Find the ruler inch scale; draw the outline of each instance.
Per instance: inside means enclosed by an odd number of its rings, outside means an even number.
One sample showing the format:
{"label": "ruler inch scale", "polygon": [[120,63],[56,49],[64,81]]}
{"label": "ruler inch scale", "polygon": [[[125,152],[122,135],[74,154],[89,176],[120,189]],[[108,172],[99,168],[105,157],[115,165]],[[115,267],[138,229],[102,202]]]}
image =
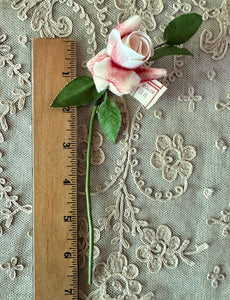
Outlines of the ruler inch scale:
{"label": "ruler inch scale", "polygon": [[34,209],[33,222],[34,279],[34,300],[62,300],[67,299],[78,300],[78,272],[77,249],[77,136],[77,111],[76,107],[54,109],[49,107],[54,98],[67,82],[76,77],[76,67],[77,63],[76,52],[76,41],[69,39],[33,39],[33,205]]}

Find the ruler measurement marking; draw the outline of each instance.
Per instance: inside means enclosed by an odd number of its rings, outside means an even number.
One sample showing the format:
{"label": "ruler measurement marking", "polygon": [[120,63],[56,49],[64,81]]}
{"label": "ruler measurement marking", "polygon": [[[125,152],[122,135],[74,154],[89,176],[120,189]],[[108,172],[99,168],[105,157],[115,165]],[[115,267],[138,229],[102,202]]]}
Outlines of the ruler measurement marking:
{"label": "ruler measurement marking", "polygon": [[[59,149],[64,155],[59,163],[63,163],[62,174],[62,180],[55,183],[61,182],[60,187],[61,194],[59,198],[63,205],[67,205],[71,204],[71,210],[66,210],[66,206],[62,206],[60,213],[60,218],[63,225],[63,232],[66,232],[64,240],[57,246],[59,251],[63,251],[63,262],[59,257],[58,265],[63,274],[54,274],[44,277],[45,271],[39,276],[38,271],[40,262],[38,258],[35,264],[35,273],[37,272],[37,276],[35,275],[35,300],[51,299],[62,300],[64,296],[70,296],[69,299],[74,300],[78,300],[78,271],[77,248],[77,156],[77,145],[76,141],[77,137],[77,128],[76,119],[77,117],[76,108],[72,107],[66,107],[59,111],[65,118],[63,129],[65,138],[63,142],[59,145]],[[58,72],[54,73],[63,78],[63,83],[58,87],[56,81],[51,79],[52,74],[46,77],[57,89],[56,94],[68,80],[76,77],[76,42],[72,40],[56,39],[51,41],[48,39],[36,39],[34,46],[38,47],[40,44],[41,50],[48,49],[53,47],[52,53],[48,53],[48,57],[55,52],[60,56],[60,59],[54,58],[55,69],[61,67]],[[35,228],[35,239],[39,235],[39,231]],[[69,197],[70,201],[63,202],[65,197]],[[52,260],[58,257],[55,250],[56,257],[52,255]],[[39,242],[39,237],[35,245],[35,251],[36,246]],[[40,58],[41,51],[36,55]],[[66,170],[68,170],[68,175],[64,175]],[[45,41],[46,46],[41,45]],[[59,76],[58,82],[62,81]],[[45,69],[48,73],[50,69]],[[57,204],[53,201],[53,206]],[[50,247],[42,247],[47,249]],[[37,65],[41,68],[38,62]],[[35,257],[36,261],[37,250]],[[45,52],[47,61],[47,54]],[[69,273],[71,269],[71,276]],[[44,62],[44,68],[46,67]],[[45,109],[47,110],[49,105]],[[59,238],[57,232],[57,238]]]}

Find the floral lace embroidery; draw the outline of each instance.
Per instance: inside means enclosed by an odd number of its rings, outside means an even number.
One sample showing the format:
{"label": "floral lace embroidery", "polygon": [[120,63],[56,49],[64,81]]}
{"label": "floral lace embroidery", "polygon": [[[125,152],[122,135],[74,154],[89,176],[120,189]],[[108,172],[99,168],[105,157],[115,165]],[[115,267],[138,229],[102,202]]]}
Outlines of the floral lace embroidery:
{"label": "floral lace embroidery", "polygon": [[[81,175],[85,175],[86,167],[86,154],[87,150],[88,134],[88,130],[86,125],[84,124],[79,124],[78,129],[78,175],[83,176]],[[92,149],[91,158],[91,164],[94,165],[100,165],[104,162],[105,158],[104,152],[103,151],[101,147],[103,143],[103,139],[102,135],[98,132],[94,132],[93,135]]]}
{"label": "floral lace embroidery", "polygon": [[137,1],[138,0],[114,0],[115,4],[116,7],[121,11],[119,14],[118,19],[118,23],[119,23],[125,20],[131,16],[137,14],[141,16],[142,20],[141,31],[145,30],[149,31],[153,31],[156,27],[156,22],[154,16],[159,15],[162,11],[164,7],[162,0],[141,0],[140,5],[139,7]]}
{"label": "floral lace embroidery", "polygon": [[194,111],[195,109],[195,102],[200,102],[202,100],[202,96],[200,95],[195,95],[195,91],[194,86],[193,88],[192,86],[188,88],[188,95],[180,95],[178,98],[179,101],[184,101],[189,102],[189,109],[190,111]]}
{"label": "floral lace embroidery", "polygon": [[229,99],[227,102],[221,101],[219,101],[218,104],[217,102],[215,106],[216,110],[220,111],[229,110],[230,110],[230,97],[230,93],[228,96],[227,94],[227,98]]}
{"label": "floral lace embroidery", "polygon": [[9,274],[9,278],[13,280],[14,280],[16,276],[18,271],[20,271],[24,269],[24,266],[20,264],[18,264],[18,261],[16,257],[13,257],[10,262],[7,262],[1,265],[1,267],[4,271],[5,269]]}
{"label": "floral lace embroidery", "polygon": [[[134,173],[135,180],[140,174],[135,173],[134,168],[138,163],[137,159],[132,158],[136,150],[131,142],[137,141],[139,137],[137,131],[141,128],[139,123],[143,116],[141,112],[141,105],[134,116],[132,121],[130,134],[128,140],[128,156],[124,171],[118,188],[114,191],[115,199],[115,203],[106,208],[106,216],[102,217],[98,220],[100,232],[112,230],[117,234],[111,238],[111,245],[117,245],[118,251],[111,254],[108,259],[107,264],[103,263],[98,263],[95,268],[94,277],[94,281],[98,289],[90,294],[89,299],[105,299],[110,297],[110,299],[129,299],[126,294],[122,294],[115,298],[107,294],[109,289],[107,287],[108,281],[115,276],[124,278],[124,270],[129,267],[126,262],[123,250],[131,247],[128,235],[139,237],[145,245],[138,248],[136,255],[138,260],[147,262],[151,255],[155,254],[155,260],[159,261],[158,272],[164,264],[170,267],[170,261],[175,268],[178,263],[178,256],[189,265],[195,264],[188,256],[202,252],[209,247],[206,243],[196,247],[196,249],[191,251],[186,250],[191,241],[185,240],[182,244],[178,237],[172,237],[171,231],[167,225],[160,225],[155,236],[155,241],[148,242],[149,232],[154,236],[154,230],[147,227],[149,223],[138,217],[139,209],[136,205],[136,197],[128,192],[126,184],[129,168],[131,168],[132,175]],[[183,146],[183,139],[181,135],[175,135],[173,140],[174,146],[181,150],[184,160],[192,160],[196,155],[196,149],[191,146]],[[124,289],[121,284],[113,285],[114,287],[118,286],[120,291],[130,294],[130,299],[145,299],[147,298],[137,298],[141,290],[136,288],[134,289],[139,291],[136,294],[127,287],[128,283],[126,278],[126,285]],[[172,193],[167,192],[166,196],[170,199],[174,198]],[[183,193],[185,189],[177,187],[178,194]],[[158,199],[162,200],[162,194],[155,197],[154,200]],[[151,191],[145,190],[151,200]],[[109,266],[119,267],[116,272]],[[160,143],[160,150],[165,143]],[[138,182],[139,187],[142,183]]]}
{"label": "floral lace embroidery", "polygon": [[26,44],[28,40],[26,35],[19,35],[19,39],[18,37],[19,42],[23,45],[27,45]]}
{"label": "floral lace embroidery", "polygon": [[[78,221],[78,259],[79,267],[80,269],[84,267],[86,259],[87,256],[88,258],[89,240],[89,234],[88,227],[88,223],[85,217],[81,216]],[[100,231],[96,228],[94,228],[94,244],[100,239]],[[98,247],[94,245],[93,254],[93,257],[94,259],[98,257],[100,253],[99,249]]]}
{"label": "floral lace embroidery", "polygon": [[[221,217],[218,218],[214,217],[213,216],[208,219],[207,222],[208,225],[222,225],[224,226],[222,231],[222,235],[226,237],[230,232],[230,210],[224,209],[225,210],[221,211]],[[229,205],[230,207],[230,204]]]}
{"label": "floral lace embroidery", "polygon": [[202,32],[200,40],[200,46],[203,51],[207,53],[213,53],[212,58],[215,60],[219,60],[223,58],[226,54],[228,49],[229,41],[229,25],[230,17],[229,13],[230,7],[230,0],[224,0],[219,8],[214,7],[210,8],[206,7],[206,1],[192,0],[194,4],[203,10],[203,20],[205,21],[209,19],[209,18],[218,20],[220,30],[219,35],[213,38],[213,33],[207,29]]}
{"label": "floral lace embroidery", "polygon": [[220,273],[220,268],[219,266],[215,266],[213,272],[210,272],[207,277],[208,280],[211,280],[211,283],[212,287],[217,288],[219,284],[219,282],[224,280],[226,278],[225,275]]}
{"label": "floral lace embroidery", "polygon": [[[145,183],[144,180],[140,179],[142,173],[137,169],[138,163],[138,159],[135,158],[135,154],[137,153],[137,149],[134,147],[133,143],[139,139],[139,132],[141,127],[140,123],[143,118],[143,114],[140,110],[143,108],[140,105],[134,117],[132,123],[130,137],[131,138],[130,143],[130,148],[131,148],[129,160],[132,175],[137,186],[140,191],[147,197],[152,200],[157,200],[164,201],[178,198],[183,195],[186,191],[188,186],[188,180],[185,178],[187,175],[184,176],[184,186],[180,185],[175,187],[175,193],[170,190],[166,191],[165,194],[161,191],[155,193],[153,187],[145,187]],[[183,143],[183,137],[177,134],[173,137],[175,137],[175,148],[178,144],[178,152],[180,147],[182,147]],[[196,148],[190,147],[188,151],[195,149]],[[185,150],[187,151],[187,146],[185,146]],[[186,173],[186,169],[185,171],[186,175],[190,173]],[[190,169],[190,164],[189,167]]]}
{"label": "floral lace embroidery", "polygon": [[[17,110],[17,108],[20,110],[22,110],[24,106],[26,98],[30,96],[31,94],[31,92],[27,92],[27,93],[22,89],[16,88],[11,92],[16,96],[14,100],[1,100],[0,103],[3,107],[4,108],[2,113],[0,113],[0,124],[3,131],[7,131],[8,130],[7,117],[8,114],[15,114]],[[16,105],[17,103],[17,107],[16,109]]]}
{"label": "floral lace embroidery", "polygon": [[221,152],[225,152],[227,148],[227,144],[226,144],[225,140],[224,140],[221,138],[216,141],[216,146]]}
{"label": "floral lace embroidery", "polygon": [[101,25],[100,32],[102,36],[106,38],[105,41],[106,43],[109,31],[108,28],[112,23],[111,21],[105,21],[106,17],[106,14],[108,11],[107,7],[105,5],[105,0],[86,0],[90,3],[94,4],[94,6],[98,12],[97,15],[98,20]]}
{"label": "floral lace embroidery", "polygon": [[159,109],[158,109],[154,111],[154,117],[160,120],[163,119],[164,115],[163,117],[163,111]]}
{"label": "floral lace embroidery", "polygon": [[180,12],[185,13],[190,13],[192,8],[191,4],[186,2],[187,3],[183,3],[181,0],[177,0],[177,2],[175,3],[173,3],[173,11],[172,13],[168,13],[167,11],[166,16],[167,17],[171,19],[174,19],[176,14]]}
{"label": "floral lace embroidery", "polygon": [[136,254],[138,259],[142,262],[146,263],[149,270],[154,273],[160,271],[163,265],[168,268],[172,269],[178,267],[178,256],[185,262],[191,266],[195,263],[187,257],[201,252],[207,249],[208,245],[205,243],[199,246],[196,246],[196,250],[186,252],[188,245],[189,247],[190,241],[186,239],[182,244],[178,236],[173,236],[169,227],[165,225],[160,225],[156,232],[150,228],[143,228],[143,235],[141,239],[144,245],[139,247]]}
{"label": "floral lace embroidery", "polygon": [[[31,9],[35,8],[35,9],[32,15],[31,24],[32,29],[39,32],[41,37],[61,37],[59,38],[68,37],[72,32],[72,21],[68,17],[64,16],[59,17],[56,22],[52,17],[53,8],[54,4],[58,2],[62,4],[66,3],[68,7],[72,8],[74,12],[79,13],[80,18],[84,19],[86,28],[87,34],[91,36],[88,40],[88,44],[90,45],[87,49],[87,53],[94,56],[97,48],[97,45],[95,37],[95,26],[90,19],[89,15],[85,11],[82,5],[78,4],[76,1],[72,0],[14,0],[11,5],[12,9],[18,10],[18,17],[23,21],[27,19],[27,14]],[[86,61],[82,62],[82,67],[86,68]],[[103,19],[104,18],[103,13],[100,17]]]}
{"label": "floral lace embroidery", "polygon": [[21,70],[21,64],[15,64],[12,60],[14,56],[14,55],[10,53],[11,48],[9,45],[5,45],[4,43],[6,40],[6,35],[0,35],[0,67],[8,66],[7,75],[10,77],[17,75],[18,77],[18,82],[20,86],[22,86],[26,84],[30,87],[31,86],[30,79],[29,81],[30,74],[28,73],[21,73],[20,68]]}
{"label": "floral lace embroidery", "polygon": [[[79,13],[79,17],[85,21],[84,24],[85,25],[87,34],[91,36],[88,40],[89,47],[87,47],[87,53],[91,55],[91,56],[95,56],[96,53],[95,52],[97,49],[96,37],[95,30],[95,26],[93,22],[91,20],[89,16],[85,11],[84,7],[73,0],[59,0],[60,3],[66,3],[68,7],[70,7],[72,8],[74,12]],[[81,65],[82,67],[86,68],[86,65],[87,61],[83,61]]]}
{"label": "floral lace embroidery", "polygon": [[215,70],[212,69],[207,72],[207,76],[210,81],[212,81],[216,78],[216,74],[217,75]]}
{"label": "floral lace embroidery", "polygon": [[[87,299],[91,300],[106,299],[123,300],[127,299],[132,300],[153,300],[155,296],[151,292],[141,297],[139,295],[142,289],[142,285],[136,279],[139,273],[138,268],[133,264],[129,264],[125,255],[118,252],[112,252],[108,258],[107,263],[102,262],[97,264],[93,272],[93,280],[98,289],[90,293]],[[110,280],[111,289],[107,289],[107,285]],[[117,295],[114,297],[110,295],[111,292]]]}
{"label": "floral lace embroidery", "polygon": [[209,200],[210,196],[211,198],[214,192],[214,189],[210,188],[205,188],[203,192],[203,194],[207,200],[208,198]]}
{"label": "floral lace embroidery", "polygon": [[0,235],[4,234],[3,233],[3,222],[5,222],[5,227],[8,228],[11,226],[14,217],[17,213],[22,212],[29,214],[33,213],[32,212],[32,206],[27,204],[26,205],[22,205],[18,203],[18,196],[15,195],[11,196],[7,194],[12,191],[12,187],[7,185],[8,186],[4,186],[6,182],[4,178],[0,178],[0,200],[5,200],[6,202],[6,208],[5,208],[1,210],[0,221]]}
{"label": "floral lace embroidery", "polygon": [[[183,146],[183,137],[178,134],[173,136],[173,142],[167,135],[158,136],[156,142],[157,152],[153,152],[151,159],[151,163],[153,167],[159,170],[162,170],[162,177],[166,180],[171,182],[175,180],[178,174],[183,178],[187,180],[191,176],[193,168],[192,164],[189,162],[196,157],[196,149],[192,146]],[[174,157],[170,156],[171,152],[175,152],[178,158],[174,163]]]}
{"label": "floral lace embroidery", "polygon": [[53,18],[52,13],[53,5],[59,0],[43,0],[45,1],[37,0],[14,0],[11,5],[13,9],[18,10],[18,17],[23,21],[27,19],[27,14],[32,8],[36,7],[33,13],[31,24],[32,29],[40,32],[41,37],[66,37],[70,35],[72,31],[72,22],[69,18],[64,16],[59,17],[56,22]]}
{"label": "floral lace embroidery", "polygon": [[[17,110],[22,110],[24,107],[27,96],[28,98],[31,94],[30,87],[31,87],[30,77],[30,73],[24,72],[23,74],[20,70],[22,65],[13,62],[14,54],[10,53],[11,47],[5,44],[6,39],[6,35],[2,34],[4,35],[0,35],[0,67],[8,67],[7,74],[9,77],[18,76],[18,82],[21,87],[19,88],[14,88],[11,93],[16,97],[12,100],[6,99],[0,101],[0,103],[3,107],[3,111],[0,114],[0,124],[3,131],[8,131],[7,118],[6,120],[8,114],[15,114]],[[0,130],[0,141],[1,143],[4,139],[2,132]],[[30,88],[29,89],[26,93],[26,89]]]}
{"label": "floral lace embroidery", "polygon": [[167,86],[171,83],[176,82],[174,81],[178,78],[182,78],[183,76],[183,72],[178,68],[180,68],[184,66],[184,62],[181,55],[175,55],[174,58],[174,66],[173,71],[169,72],[168,73],[165,79],[163,79],[163,84]]}

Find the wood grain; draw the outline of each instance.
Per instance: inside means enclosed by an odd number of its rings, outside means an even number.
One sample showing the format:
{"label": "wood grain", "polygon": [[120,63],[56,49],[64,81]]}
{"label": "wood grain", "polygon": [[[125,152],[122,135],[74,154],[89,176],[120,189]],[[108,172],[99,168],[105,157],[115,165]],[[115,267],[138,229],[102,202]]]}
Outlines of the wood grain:
{"label": "wood grain", "polygon": [[[64,149],[63,144],[71,137],[72,137],[71,148],[76,150],[76,142],[73,136],[68,135],[67,127],[72,128],[70,124],[77,124],[73,114],[75,108],[71,108],[71,113],[64,113],[62,109],[51,109],[49,106],[59,91],[72,77],[76,77],[76,65],[69,66],[70,61],[65,57],[69,55],[67,48],[69,40],[55,39],[35,39],[33,42],[33,153],[34,157],[33,166],[33,185],[34,213],[33,217],[34,223],[34,294],[35,300],[50,300],[77,299],[77,255],[75,250],[68,250],[76,247],[76,238],[77,218],[75,193],[73,193],[73,184],[76,189],[76,163],[73,167],[71,172],[66,166],[73,163],[77,160],[69,161],[68,153],[72,149]],[[70,177],[72,173],[71,185],[63,185],[63,180]],[[62,71],[69,73],[71,77],[63,77]],[[71,253],[71,257],[66,258],[64,253]],[[69,215],[72,217],[66,222],[63,220]],[[71,291],[72,295],[68,295]]]}

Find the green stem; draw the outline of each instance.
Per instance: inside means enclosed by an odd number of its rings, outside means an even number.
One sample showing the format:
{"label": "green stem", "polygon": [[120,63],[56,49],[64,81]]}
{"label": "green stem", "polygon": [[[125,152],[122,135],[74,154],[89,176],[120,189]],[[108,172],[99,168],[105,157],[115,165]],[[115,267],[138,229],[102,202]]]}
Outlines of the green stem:
{"label": "green stem", "polygon": [[92,217],[91,203],[90,192],[90,170],[91,154],[91,150],[93,131],[93,126],[96,113],[98,107],[99,106],[95,105],[92,112],[90,122],[88,138],[87,154],[86,169],[86,173],[85,190],[86,194],[87,210],[89,229],[89,248],[88,269],[88,284],[91,285],[92,283],[92,275],[93,255],[93,245],[94,231]]}
{"label": "green stem", "polygon": [[166,45],[166,42],[165,42],[161,44],[160,44],[155,47],[154,46],[154,50],[155,50],[162,47]]}

